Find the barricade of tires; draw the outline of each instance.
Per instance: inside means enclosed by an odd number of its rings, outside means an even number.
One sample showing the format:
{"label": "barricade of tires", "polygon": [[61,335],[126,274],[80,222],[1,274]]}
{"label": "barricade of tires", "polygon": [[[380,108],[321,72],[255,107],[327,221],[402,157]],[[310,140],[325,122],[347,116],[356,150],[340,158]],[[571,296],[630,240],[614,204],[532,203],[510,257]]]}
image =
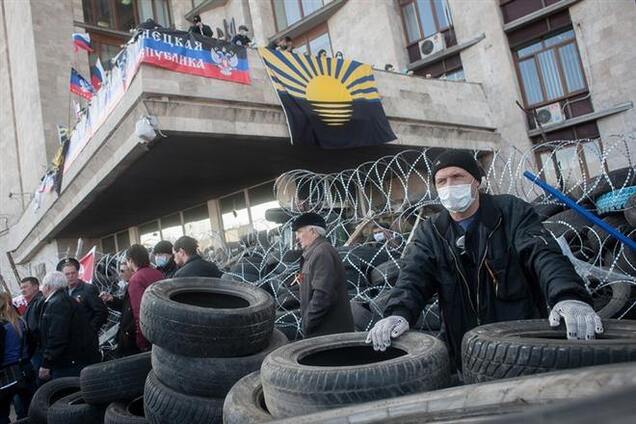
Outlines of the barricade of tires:
{"label": "barricade of tires", "polygon": [[139,408],[139,398],[143,393],[145,380],[151,368],[150,352],[149,352],[88,366],[82,370],[80,377],[69,377],[53,380],[40,387],[34,396],[29,409],[29,422],[39,424],[51,423],[64,424],[137,424],[147,423],[144,417],[143,408]]}
{"label": "barricade of tires", "polygon": [[152,424],[177,423],[221,423],[223,402],[228,391],[242,377],[259,369],[264,356],[287,343],[285,335],[274,329],[274,304],[270,295],[261,289],[245,283],[208,278],[181,278],[162,281],[153,285],[144,293],[141,309],[141,330],[152,344],[152,370],[147,377],[143,394],[143,402],[146,419]]}
{"label": "barricade of tires", "polygon": [[[636,387],[636,367],[629,363],[598,366],[514,378],[420,393],[315,413],[276,421],[277,424],[330,424],[353,423],[375,424],[394,423],[424,423],[428,422],[531,423],[632,423],[636,415],[636,410],[633,406],[633,397]],[[595,407],[578,408],[588,402]],[[601,421],[590,420],[590,417],[603,417]],[[267,421],[244,421],[253,424]],[[614,404],[616,408],[609,410]]]}
{"label": "barricade of tires", "polygon": [[462,343],[462,357],[464,381],[468,384],[559,370],[623,362],[636,361],[636,320],[603,320],[604,333],[593,340],[566,340],[564,328],[552,329],[545,320],[524,320],[489,324],[478,327],[466,333]]}
{"label": "barricade of tires", "polygon": [[286,345],[270,353],[263,362],[260,372],[251,374],[239,381],[229,392],[224,405],[224,424],[255,423],[301,415],[361,403],[447,387],[450,381],[450,368],[447,350],[443,343],[434,337],[416,332],[411,332],[397,339],[385,352],[375,352],[371,345],[365,343],[366,333],[347,333],[315,337]]}

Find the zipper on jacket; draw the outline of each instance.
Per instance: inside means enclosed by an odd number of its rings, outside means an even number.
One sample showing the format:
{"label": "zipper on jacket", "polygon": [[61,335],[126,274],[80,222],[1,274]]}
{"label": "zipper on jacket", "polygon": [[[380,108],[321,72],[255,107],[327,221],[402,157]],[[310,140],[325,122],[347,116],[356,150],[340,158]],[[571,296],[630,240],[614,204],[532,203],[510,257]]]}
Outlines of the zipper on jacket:
{"label": "zipper on jacket", "polygon": [[[435,230],[437,234],[444,242],[448,248],[452,256],[457,270],[462,279],[467,290],[467,295],[471,308],[476,316],[478,325],[481,325],[481,322],[479,314],[475,308],[474,304],[470,295],[470,289],[466,279],[459,266],[457,258],[452,248],[448,242],[440,233],[434,224],[431,225]],[[478,292],[476,297],[478,303]]]}
{"label": "zipper on jacket", "polygon": [[[495,227],[489,234],[486,241],[486,245],[483,257],[482,258],[481,263],[477,271],[477,294],[476,298],[478,311],[480,312],[480,280],[481,268],[483,267],[488,252],[489,244],[490,240],[500,225],[503,218],[500,217]],[[497,284],[495,279],[496,287],[496,295],[497,293]],[[478,321],[479,322],[479,317]]]}

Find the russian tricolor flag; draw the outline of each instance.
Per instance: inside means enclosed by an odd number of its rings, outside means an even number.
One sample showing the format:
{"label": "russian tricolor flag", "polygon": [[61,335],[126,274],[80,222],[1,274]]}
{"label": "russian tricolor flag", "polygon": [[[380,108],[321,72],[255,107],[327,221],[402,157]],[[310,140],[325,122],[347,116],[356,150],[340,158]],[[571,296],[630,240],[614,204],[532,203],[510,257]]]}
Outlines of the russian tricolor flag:
{"label": "russian tricolor flag", "polygon": [[70,91],[75,94],[80,96],[86,99],[86,100],[90,100],[94,94],[94,88],[73,68],[71,68],[70,85]]}
{"label": "russian tricolor flag", "polygon": [[105,72],[99,57],[97,57],[95,65],[90,67],[91,82],[95,90],[98,91],[103,83],[105,76]]}
{"label": "russian tricolor flag", "polygon": [[79,49],[85,50],[89,52],[93,52],[92,44],[91,42],[90,35],[85,33],[73,33],[72,37],[75,50],[76,51]]}

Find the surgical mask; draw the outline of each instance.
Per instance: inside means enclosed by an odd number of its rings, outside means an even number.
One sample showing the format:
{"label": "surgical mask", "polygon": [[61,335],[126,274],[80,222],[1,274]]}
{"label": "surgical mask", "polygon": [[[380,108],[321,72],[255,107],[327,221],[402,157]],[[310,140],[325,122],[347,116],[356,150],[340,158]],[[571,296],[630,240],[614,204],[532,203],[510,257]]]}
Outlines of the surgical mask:
{"label": "surgical mask", "polygon": [[384,233],[380,232],[376,232],[378,233],[373,233],[373,237],[376,242],[381,242],[385,241],[385,237]]}
{"label": "surgical mask", "polygon": [[158,267],[162,267],[168,264],[169,260],[170,259],[164,256],[156,256],[155,259],[155,263]]}
{"label": "surgical mask", "polygon": [[466,211],[470,207],[474,200],[472,192],[472,184],[461,184],[459,185],[452,185],[438,189],[439,198],[443,206],[450,212],[459,213]]}

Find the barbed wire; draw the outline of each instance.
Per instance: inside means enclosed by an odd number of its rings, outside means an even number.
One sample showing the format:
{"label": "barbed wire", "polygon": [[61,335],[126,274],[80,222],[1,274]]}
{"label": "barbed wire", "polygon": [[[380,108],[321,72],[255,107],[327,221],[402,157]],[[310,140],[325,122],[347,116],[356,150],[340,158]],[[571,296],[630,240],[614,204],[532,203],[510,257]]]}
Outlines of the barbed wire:
{"label": "barbed wire", "polygon": [[[295,170],[284,173],[275,182],[273,195],[280,205],[277,229],[244,235],[238,248],[210,248],[206,255],[225,271],[223,278],[246,282],[261,287],[272,295],[277,306],[276,325],[292,340],[302,337],[299,292],[294,280],[300,268],[300,251],[295,250],[290,221],[301,212],[316,212],[324,217],[328,226],[327,236],[337,249],[343,261],[356,329],[366,331],[380,318],[389,293],[396,280],[409,233],[418,222],[441,210],[431,173],[437,149],[404,151],[336,173],[322,174],[304,170]],[[636,229],[627,220],[626,200],[636,184],[633,147],[636,143],[634,134],[610,137],[602,142],[589,139],[547,142],[523,152],[514,148],[474,153],[484,168],[481,191],[494,194],[513,194],[531,203],[552,235],[565,243],[575,264],[595,302],[595,308],[603,318],[624,318],[636,315],[636,252],[631,251],[604,231],[581,218],[524,177],[523,172],[529,169],[630,237],[636,240]],[[104,255],[99,261],[95,280],[102,290],[113,291],[119,255]],[[438,332],[441,326],[438,302],[435,298],[422,312],[416,328],[422,331]],[[376,242],[369,238],[368,228],[380,226],[385,235],[385,242]],[[600,208],[602,195],[606,199]]]}

